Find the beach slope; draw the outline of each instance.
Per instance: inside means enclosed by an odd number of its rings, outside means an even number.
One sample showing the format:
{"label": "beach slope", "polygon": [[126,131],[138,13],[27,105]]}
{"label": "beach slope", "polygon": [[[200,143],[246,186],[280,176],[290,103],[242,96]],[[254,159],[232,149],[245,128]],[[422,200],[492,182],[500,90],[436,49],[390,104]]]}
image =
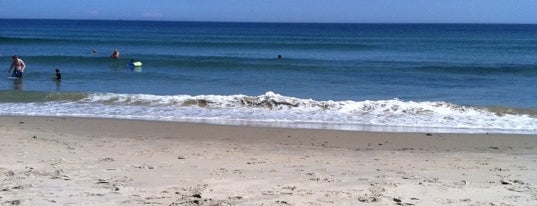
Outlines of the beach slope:
{"label": "beach slope", "polygon": [[298,129],[267,128],[128,120],[81,118],[0,116],[0,153],[2,157],[0,164],[0,203],[8,205],[218,205],[450,205],[537,205],[537,135],[391,133]]}

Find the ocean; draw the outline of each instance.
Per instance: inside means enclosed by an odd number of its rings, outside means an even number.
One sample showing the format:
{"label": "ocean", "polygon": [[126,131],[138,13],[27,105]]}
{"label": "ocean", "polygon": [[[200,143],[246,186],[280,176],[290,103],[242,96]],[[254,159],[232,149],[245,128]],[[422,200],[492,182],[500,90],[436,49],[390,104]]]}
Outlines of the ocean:
{"label": "ocean", "polygon": [[[537,25],[463,24],[328,24],[131,21],[63,20],[13,20],[1,19],[0,27],[0,72],[6,75],[0,82],[0,115],[64,116],[133,119],[239,125],[398,132],[501,133],[518,134],[537,134]],[[12,55],[19,55],[28,64],[23,79],[7,79]],[[142,62],[142,67],[131,68],[127,66],[131,59]],[[53,77],[55,68],[61,69],[62,81],[56,81]],[[119,59],[109,58],[115,48],[122,54]]]}

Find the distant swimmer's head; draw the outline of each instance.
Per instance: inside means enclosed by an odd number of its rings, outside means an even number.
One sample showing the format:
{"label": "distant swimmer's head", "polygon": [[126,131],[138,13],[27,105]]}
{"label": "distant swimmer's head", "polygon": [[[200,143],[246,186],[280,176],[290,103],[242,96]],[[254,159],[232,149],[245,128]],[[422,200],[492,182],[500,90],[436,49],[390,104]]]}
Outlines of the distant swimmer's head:
{"label": "distant swimmer's head", "polygon": [[282,55],[278,55],[277,58],[280,59],[282,58]]}
{"label": "distant swimmer's head", "polygon": [[112,56],[112,58],[119,58],[119,51],[116,49],[114,49]]}

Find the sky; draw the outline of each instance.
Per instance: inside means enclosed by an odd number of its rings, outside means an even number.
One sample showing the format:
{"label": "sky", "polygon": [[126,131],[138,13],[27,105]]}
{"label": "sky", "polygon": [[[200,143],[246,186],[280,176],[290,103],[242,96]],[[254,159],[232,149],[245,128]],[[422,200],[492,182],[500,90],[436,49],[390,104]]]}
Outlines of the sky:
{"label": "sky", "polygon": [[252,22],[301,22],[324,23],[524,23],[537,24],[537,0],[0,0],[0,19],[94,19],[117,20],[152,20],[185,21]]}

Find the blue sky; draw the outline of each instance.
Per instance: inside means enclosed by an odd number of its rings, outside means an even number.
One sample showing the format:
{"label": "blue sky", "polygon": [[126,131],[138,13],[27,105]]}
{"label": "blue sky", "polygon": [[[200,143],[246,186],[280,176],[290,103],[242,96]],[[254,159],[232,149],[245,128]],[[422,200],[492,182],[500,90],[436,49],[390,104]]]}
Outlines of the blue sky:
{"label": "blue sky", "polygon": [[177,21],[224,21],[257,22],[331,22],[354,23],[530,23],[537,24],[537,0],[0,0],[0,18],[74,19],[172,20]]}

